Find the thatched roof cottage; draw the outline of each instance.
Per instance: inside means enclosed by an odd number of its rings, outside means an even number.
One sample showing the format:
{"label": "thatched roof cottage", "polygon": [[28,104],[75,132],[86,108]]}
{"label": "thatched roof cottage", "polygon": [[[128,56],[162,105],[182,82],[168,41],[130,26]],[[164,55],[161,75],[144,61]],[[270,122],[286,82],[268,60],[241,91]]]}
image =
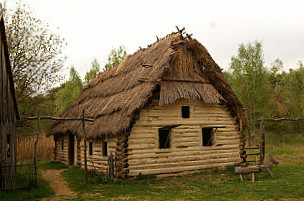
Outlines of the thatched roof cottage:
{"label": "thatched roof cottage", "polygon": [[[243,131],[247,123],[247,119],[242,105],[226,80],[219,67],[214,61],[204,46],[190,36],[179,31],[170,34],[144,49],[140,49],[132,55],[127,56],[122,63],[100,74],[85,87],[79,96],[62,115],[62,117],[81,117],[84,108],[86,117],[95,118],[94,122],[86,124],[89,167],[106,172],[107,166],[107,157],[111,152],[116,158],[116,175],[122,177],[128,177],[140,174],[169,174],[187,171],[201,170],[205,168],[232,165],[240,161],[240,154],[244,148],[245,142]],[[73,122],[57,122],[51,130],[56,142],[55,153],[55,160],[71,165],[84,166],[83,150],[84,146],[81,122]]]}

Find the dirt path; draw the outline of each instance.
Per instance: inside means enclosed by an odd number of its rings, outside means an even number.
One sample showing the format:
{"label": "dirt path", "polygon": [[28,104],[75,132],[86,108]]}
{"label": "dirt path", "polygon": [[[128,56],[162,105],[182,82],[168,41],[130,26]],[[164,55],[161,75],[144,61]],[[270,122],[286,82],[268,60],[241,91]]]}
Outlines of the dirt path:
{"label": "dirt path", "polygon": [[42,178],[49,182],[51,188],[55,191],[55,195],[54,197],[42,199],[44,201],[51,201],[64,200],[64,199],[73,197],[77,195],[77,193],[73,191],[68,187],[67,183],[62,177],[60,174],[62,172],[67,169],[54,170],[56,169],[52,169],[48,170],[42,171]]}

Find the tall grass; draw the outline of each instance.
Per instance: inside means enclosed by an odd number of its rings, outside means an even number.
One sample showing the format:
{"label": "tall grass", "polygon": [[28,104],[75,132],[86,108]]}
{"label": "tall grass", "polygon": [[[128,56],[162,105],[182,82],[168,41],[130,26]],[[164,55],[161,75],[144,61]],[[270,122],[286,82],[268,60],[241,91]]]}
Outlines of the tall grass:
{"label": "tall grass", "polygon": [[[31,135],[33,136],[24,137],[20,137],[17,142],[17,158],[18,162],[20,162],[34,159],[34,147],[36,139],[36,135]],[[47,138],[46,133],[43,132],[40,137],[38,143],[37,149],[38,153],[38,160],[48,161],[53,159],[53,150],[55,145],[54,141],[52,137],[48,137]]]}

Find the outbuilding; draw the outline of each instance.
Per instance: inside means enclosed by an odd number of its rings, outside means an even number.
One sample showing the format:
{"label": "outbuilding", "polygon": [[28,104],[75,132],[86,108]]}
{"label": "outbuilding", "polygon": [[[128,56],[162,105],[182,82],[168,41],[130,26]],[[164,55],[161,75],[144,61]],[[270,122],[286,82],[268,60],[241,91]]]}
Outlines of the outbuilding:
{"label": "outbuilding", "polygon": [[[241,103],[227,81],[220,68],[214,61],[204,46],[183,31],[179,31],[170,34],[145,48],[139,50],[132,55],[128,55],[119,65],[99,74],[96,78],[86,85],[80,95],[67,109],[61,117],[81,117],[84,109],[86,117],[95,119],[92,123],[86,123],[88,168],[103,171],[107,171],[107,159],[110,154],[115,155],[115,176],[124,178],[136,176],[140,174],[146,175],[151,174],[158,175],[201,170],[207,168],[233,165],[240,161],[240,157],[245,145],[244,130],[247,124],[247,118]],[[81,122],[62,121],[55,123],[50,134],[55,136],[55,160],[71,165],[84,166],[84,142]]]}
{"label": "outbuilding", "polygon": [[16,173],[16,164],[17,144],[16,146],[17,137],[16,126],[19,119],[19,115],[17,103],[15,95],[13,76],[11,67],[10,62],[7,42],[5,32],[5,28],[3,14],[3,8],[0,14],[0,53],[0,183],[0,187],[4,187],[6,185],[5,178],[12,176]]}

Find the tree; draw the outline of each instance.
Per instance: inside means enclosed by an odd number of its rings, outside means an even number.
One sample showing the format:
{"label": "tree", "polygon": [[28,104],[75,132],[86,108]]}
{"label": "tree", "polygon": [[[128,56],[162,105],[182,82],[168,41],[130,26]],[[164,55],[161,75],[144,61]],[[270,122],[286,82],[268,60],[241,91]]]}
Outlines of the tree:
{"label": "tree", "polygon": [[55,102],[57,112],[56,110],[56,112],[58,115],[62,113],[78,96],[81,92],[83,87],[82,81],[80,77],[74,67],[72,66],[70,70],[70,75],[69,80],[61,85],[59,90],[58,90]]}
{"label": "tree", "polygon": [[117,49],[113,48],[111,51],[111,52],[108,57],[108,63],[104,66],[105,70],[107,70],[114,66],[116,66],[123,61],[123,60],[127,54],[126,50],[124,46],[121,46]]}
{"label": "tree", "polygon": [[262,44],[256,41],[254,44],[249,43],[248,45],[241,44],[238,49],[238,55],[231,58],[230,70],[232,71],[232,76],[228,77],[234,91],[235,91],[240,99],[248,109],[253,119],[259,118],[259,116],[264,115],[268,116],[272,110],[268,109],[271,107],[271,99],[270,86],[268,81],[267,70],[264,64]]}
{"label": "tree", "polygon": [[29,100],[28,98],[33,95],[48,89],[49,86],[54,84],[59,81],[59,77],[58,73],[62,67],[65,58],[62,55],[62,49],[65,45],[64,40],[59,36],[50,32],[47,25],[40,20],[34,17],[32,11],[20,1],[15,1],[16,5],[15,9],[4,9],[5,13],[6,31],[7,38],[10,54],[10,58],[16,89],[16,94],[19,103],[23,104]]}
{"label": "tree", "polygon": [[100,65],[97,61],[96,58],[95,58],[92,63],[92,65],[90,71],[86,72],[85,78],[83,79],[85,79],[85,83],[87,84],[97,76],[100,71]]}

